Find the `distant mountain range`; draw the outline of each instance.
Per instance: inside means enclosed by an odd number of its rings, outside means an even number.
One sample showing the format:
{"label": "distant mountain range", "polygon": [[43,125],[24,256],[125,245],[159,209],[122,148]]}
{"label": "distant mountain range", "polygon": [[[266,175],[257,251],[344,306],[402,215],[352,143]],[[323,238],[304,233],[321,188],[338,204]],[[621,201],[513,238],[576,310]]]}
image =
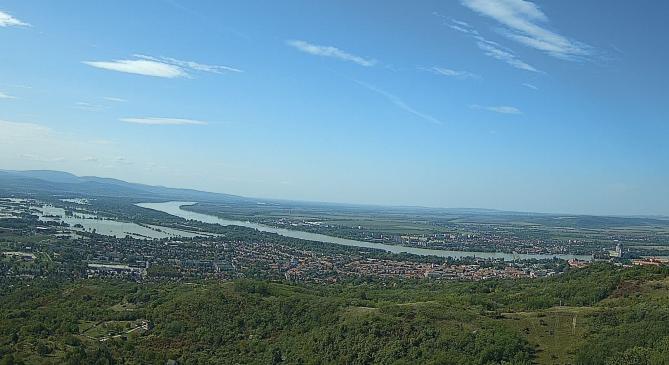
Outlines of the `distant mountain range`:
{"label": "distant mountain range", "polygon": [[616,227],[634,225],[644,226],[649,225],[669,226],[669,217],[661,216],[595,216],[591,215],[518,212],[489,209],[463,208],[434,208],[403,206],[386,206],[264,199],[260,199],[220,193],[207,192],[190,189],[172,188],[133,183],[111,178],[104,178],[92,176],[77,176],[67,172],[48,170],[30,170],[24,171],[0,170],[0,197],[16,194],[47,195],[60,195],[64,197],[96,197],[127,198],[148,201],[167,200],[251,205],[259,209],[271,209],[275,208],[291,209],[318,210],[323,209],[356,212],[360,214],[395,213],[442,216],[447,218],[464,217],[471,223],[498,223],[522,221],[527,223],[587,227]]}
{"label": "distant mountain range", "polygon": [[182,189],[133,183],[111,178],[105,178],[90,176],[77,176],[67,172],[47,170],[32,170],[24,171],[0,170],[0,194],[24,193],[29,194],[39,194],[43,193],[82,196],[121,197],[143,199],[162,199],[192,201],[225,202],[233,202],[253,201],[248,198],[233,195],[207,192],[189,189]]}

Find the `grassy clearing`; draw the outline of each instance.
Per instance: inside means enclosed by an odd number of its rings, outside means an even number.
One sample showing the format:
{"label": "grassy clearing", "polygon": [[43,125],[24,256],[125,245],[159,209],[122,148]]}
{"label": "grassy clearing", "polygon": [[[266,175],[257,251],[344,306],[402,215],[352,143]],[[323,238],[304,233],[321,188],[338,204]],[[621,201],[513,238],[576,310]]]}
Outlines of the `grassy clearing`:
{"label": "grassy clearing", "polygon": [[110,307],[111,310],[117,312],[133,311],[138,307],[134,304],[132,303],[122,302],[124,303],[119,303],[114,305]]}
{"label": "grassy clearing", "polygon": [[351,317],[368,315],[378,311],[378,308],[370,307],[352,306],[347,308],[344,312],[345,315]]}
{"label": "grassy clearing", "polygon": [[510,313],[504,314],[503,322],[522,333],[536,348],[537,354],[536,362],[540,364],[573,364],[575,351],[584,341],[583,337],[586,331],[584,326],[580,324],[579,320],[593,309],[588,307],[574,308],[557,307],[558,308],[535,312]]}

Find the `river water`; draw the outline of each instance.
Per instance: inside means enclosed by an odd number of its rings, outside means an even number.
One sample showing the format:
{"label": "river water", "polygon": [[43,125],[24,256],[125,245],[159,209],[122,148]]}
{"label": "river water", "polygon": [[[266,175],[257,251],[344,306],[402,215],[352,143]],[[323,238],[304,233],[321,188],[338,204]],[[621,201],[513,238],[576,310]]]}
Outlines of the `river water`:
{"label": "river water", "polygon": [[[138,239],[156,239],[180,237],[194,237],[203,235],[196,232],[190,232],[166,227],[151,225],[139,225],[135,223],[118,221],[110,219],[103,219],[93,214],[89,214],[76,212],[71,216],[66,215],[63,208],[46,205],[33,207],[40,211],[40,220],[47,221],[61,221],[70,225],[70,230],[92,232],[93,230],[98,234],[121,238],[128,236]],[[77,225],[82,228],[76,228]]]}
{"label": "river water", "polygon": [[549,259],[555,257],[566,260],[574,258],[581,260],[592,260],[590,255],[554,255],[532,254],[513,254],[498,252],[480,252],[439,250],[391,245],[347,239],[320,234],[282,228],[278,228],[251,222],[225,219],[211,215],[188,211],[181,208],[183,206],[192,205],[196,203],[171,201],[162,203],[139,203],[138,206],[159,211],[187,219],[213,224],[241,226],[256,229],[263,232],[273,233],[288,237],[306,240],[350,246],[378,249],[394,253],[408,253],[425,256],[433,256],[459,258],[464,257],[472,257],[510,260],[543,259]]}

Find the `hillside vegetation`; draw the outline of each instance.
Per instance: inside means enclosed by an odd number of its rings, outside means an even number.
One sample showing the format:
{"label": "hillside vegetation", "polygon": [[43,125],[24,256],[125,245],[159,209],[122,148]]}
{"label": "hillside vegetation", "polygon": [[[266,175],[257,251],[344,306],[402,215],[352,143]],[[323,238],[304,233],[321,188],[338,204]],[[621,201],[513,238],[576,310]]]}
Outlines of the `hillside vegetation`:
{"label": "hillside vegetation", "polygon": [[17,282],[4,284],[0,298],[0,353],[2,364],[164,364],[171,359],[183,364],[331,364],[412,363],[435,364],[669,364],[669,271],[665,269],[622,269],[607,265],[596,265],[552,278],[539,280],[464,282],[403,281],[345,283],[323,286],[247,280],[226,282],[162,283],[134,283],[119,281],[33,282],[28,286]]}

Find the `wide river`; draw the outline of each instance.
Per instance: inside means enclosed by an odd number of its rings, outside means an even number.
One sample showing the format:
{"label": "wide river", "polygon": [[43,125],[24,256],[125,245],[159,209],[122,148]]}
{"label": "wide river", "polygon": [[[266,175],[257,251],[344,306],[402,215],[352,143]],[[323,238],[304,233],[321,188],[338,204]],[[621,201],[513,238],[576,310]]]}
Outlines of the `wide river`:
{"label": "wide river", "polygon": [[173,201],[161,203],[139,203],[138,206],[159,211],[187,219],[226,226],[230,225],[241,226],[256,229],[263,232],[273,233],[288,237],[313,241],[383,250],[394,253],[409,253],[418,255],[460,258],[461,257],[472,257],[502,259],[508,261],[530,259],[549,259],[555,257],[568,260],[574,258],[581,260],[592,260],[590,255],[554,255],[532,254],[511,254],[499,252],[480,252],[439,250],[391,245],[347,239],[308,232],[274,227],[246,221],[230,220],[211,215],[193,212],[182,209],[181,207],[196,204],[191,202],[179,202]]}
{"label": "wide river", "polygon": [[[77,212],[70,216],[66,215],[63,208],[46,205],[33,207],[40,211],[40,220],[49,221],[61,221],[70,225],[71,229],[75,231],[94,231],[99,234],[121,238],[129,236],[139,239],[157,239],[177,237],[190,237],[203,236],[203,234],[170,228],[152,225],[139,225],[135,223],[118,221],[109,219],[102,219],[92,214],[81,213]],[[78,226],[82,228],[75,228]]]}

